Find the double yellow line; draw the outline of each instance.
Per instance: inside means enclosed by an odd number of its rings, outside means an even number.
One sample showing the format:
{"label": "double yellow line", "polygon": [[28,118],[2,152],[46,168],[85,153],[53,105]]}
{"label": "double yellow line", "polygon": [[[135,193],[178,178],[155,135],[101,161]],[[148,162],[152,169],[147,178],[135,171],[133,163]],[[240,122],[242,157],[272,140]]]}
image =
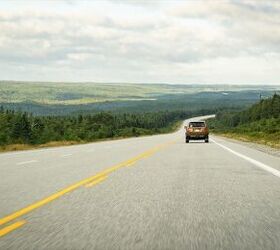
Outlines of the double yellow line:
{"label": "double yellow line", "polygon": [[[82,186],[91,187],[105,180],[109,174],[123,167],[127,167],[131,166],[140,160],[148,157],[152,155],[158,151],[174,143],[175,142],[170,142],[163,144],[159,145],[137,156],[125,161],[111,167],[95,175],[80,181],[63,189],[62,190],[47,197],[28,206],[15,212],[0,219],[0,226],[1,226],[14,220],[30,212],[47,204],[52,201],[57,199],[62,196]],[[0,230],[0,237],[5,235],[14,230],[24,225],[26,222],[25,220],[21,220],[16,222],[1,229]]]}

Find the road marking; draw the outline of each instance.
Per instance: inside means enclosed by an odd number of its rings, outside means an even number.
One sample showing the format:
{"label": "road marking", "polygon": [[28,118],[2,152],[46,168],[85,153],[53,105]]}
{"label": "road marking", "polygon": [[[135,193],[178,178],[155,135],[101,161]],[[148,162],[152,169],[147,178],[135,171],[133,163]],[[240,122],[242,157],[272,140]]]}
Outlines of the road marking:
{"label": "road marking", "polygon": [[0,237],[1,237],[20,227],[24,225],[27,222],[23,220],[21,221],[15,222],[15,223],[5,227],[6,228],[0,229]]}
{"label": "road marking", "polygon": [[132,161],[126,165],[126,167],[130,167],[134,165],[136,162],[137,161]]}
{"label": "road marking", "polygon": [[61,156],[63,157],[66,157],[74,155],[70,153],[71,154],[67,154]]}
{"label": "road marking", "polygon": [[135,161],[135,162],[146,157],[147,155],[151,155],[151,152],[155,153],[161,149],[165,148],[175,143],[174,140],[173,142],[169,142],[164,144],[159,145],[135,157],[120,163],[109,168],[95,175],[80,181],[74,184],[67,187],[62,190],[47,197],[28,206],[15,212],[0,219],[0,225],[2,225],[11,221],[32,211],[45,205],[78,188],[99,178],[109,174],[121,168],[126,166],[132,162]]}
{"label": "road marking", "polygon": [[24,165],[32,163],[35,163],[39,161],[36,160],[29,160],[31,161],[20,162],[15,165]]}
{"label": "road marking", "polygon": [[263,163],[253,159],[249,157],[235,151],[219,143],[212,139],[210,140],[214,142],[214,143],[226,150],[244,159],[258,167],[278,177],[280,177],[280,171],[277,170]]}
{"label": "road marking", "polygon": [[105,180],[108,176],[103,176],[91,182],[86,184],[85,187],[91,187],[98,184],[99,183]]}

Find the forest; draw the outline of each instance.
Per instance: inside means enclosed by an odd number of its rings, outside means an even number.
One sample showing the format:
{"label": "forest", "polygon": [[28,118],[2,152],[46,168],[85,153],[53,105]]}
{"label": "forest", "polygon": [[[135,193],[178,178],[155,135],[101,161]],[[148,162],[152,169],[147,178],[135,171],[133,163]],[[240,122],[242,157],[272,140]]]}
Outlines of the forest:
{"label": "forest", "polygon": [[[262,124],[261,129],[266,127],[270,132],[272,125],[279,120],[279,95],[269,98],[280,86],[200,85],[145,84],[67,83],[50,83],[10,82],[0,81],[0,150],[26,149],[24,145],[31,147],[40,147],[50,143],[55,146],[90,142],[108,139],[147,135],[170,132],[182,121],[193,116],[217,113],[217,119],[210,121],[213,131],[219,132],[238,131],[248,129],[250,123],[261,120]],[[258,104],[251,106],[259,99],[260,93],[264,99]]]}
{"label": "forest", "polygon": [[235,112],[222,111],[217,113],[215,119],[209,120],[209,125],[211,130],[217,133],[220,133],[234,137],[242,139],[264,143],[276,147],[280,147],[280,95],[275,93],[272,97],[260,100],[259,102],[244,110],[243,111]]}
{"label": "forest", "polygon": [[4,150],[6,146],[12,144],[24,144],[35,145],[44,144],[49,142],[70,141],[79,143],[84,142],[90,142],[108,138],[121,138],[134,136],[149,135],[159,133],[163,133],[171,131],[176,123],[190,116],[208,114],[212,110],[201,110],[198,112],[182,111],[167,111],[139,113],[117,113],[101,112],[96,114],[86,115],[81,114],[74,116],[34,116],[25,112],[19,112],[2,108],[0,110],[0,145]]}
{"label": "forest", "polygon": [[64,116],[76,114],[91,114],[103,112],[134,113],[182,110],[198,111],[205,108],[216,108],[223,107],[241,109],[254,103],[258,100],[260,94],[264,97],[272,96],[275,91],[280,90],[280,86],[234,85],[202,85],[198,84],[194,85],[154,84],[137,84],[133,83],[129,84],[87,83],[41,83],[0,81],[0,105],[9,110],[14,110],[31,113],[35,116]]}

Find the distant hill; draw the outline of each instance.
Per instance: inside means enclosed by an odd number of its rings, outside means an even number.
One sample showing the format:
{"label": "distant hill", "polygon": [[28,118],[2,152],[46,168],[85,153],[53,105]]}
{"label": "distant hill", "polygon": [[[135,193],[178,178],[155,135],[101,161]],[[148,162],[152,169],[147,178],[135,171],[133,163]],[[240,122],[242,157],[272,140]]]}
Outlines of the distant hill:
{"label": "distant hill", "polygon": [[29,82],[0,81],[0,105],[7,109],[26,111],[35,115],[62,115],[84,113],[96,113],[101,111],[120,112],[139,112],[187,109],[191,111],[206,108],[216,108],[227,107],[240,108],[254,103],[259,97],[260,93],[264,96],[271,96],[276,90],[280,90],[280,86],[224,85],[183,85],[161,84],[144,84],[122,83],[115,84],[111,83],[54,83],[40,82],[42,83]]}
{"label": "distant hill", "polygon": [[210,128],[215,132],[225,134],[225,135],[242,139],[247,140],[263,143],[280,148],[280,95],[275,93],[272,97],[262,100],[243,111],[239,112],[228,112],[224,111],[217,114],[215,119],[209,121]]}

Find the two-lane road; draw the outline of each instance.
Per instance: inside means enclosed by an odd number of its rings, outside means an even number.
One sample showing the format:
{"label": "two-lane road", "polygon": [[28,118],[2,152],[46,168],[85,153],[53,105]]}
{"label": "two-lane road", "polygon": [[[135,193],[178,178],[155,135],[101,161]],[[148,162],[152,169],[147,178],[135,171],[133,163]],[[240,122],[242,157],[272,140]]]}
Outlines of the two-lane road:
{"label": "two-lane road", "polygon": [[182,129],[175,133],[171,134],[111,141],[66,147],[0,154],[0,249],[140,249],[280,249],[280,158],[256,150],[218,137],[210,136],[210,143],[192,142],[188,144],[184,143],[184,133]]}

